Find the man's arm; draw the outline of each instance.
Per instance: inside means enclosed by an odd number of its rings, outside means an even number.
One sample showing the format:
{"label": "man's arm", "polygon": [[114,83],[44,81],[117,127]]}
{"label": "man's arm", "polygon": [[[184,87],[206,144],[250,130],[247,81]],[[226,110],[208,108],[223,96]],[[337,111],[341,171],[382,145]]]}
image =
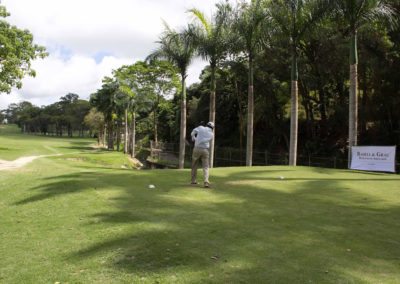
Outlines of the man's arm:
{"label": "man's arm", "polygon": [[194,142],[196,138],[198,131],[196,127],[191,133],[192,142]]}

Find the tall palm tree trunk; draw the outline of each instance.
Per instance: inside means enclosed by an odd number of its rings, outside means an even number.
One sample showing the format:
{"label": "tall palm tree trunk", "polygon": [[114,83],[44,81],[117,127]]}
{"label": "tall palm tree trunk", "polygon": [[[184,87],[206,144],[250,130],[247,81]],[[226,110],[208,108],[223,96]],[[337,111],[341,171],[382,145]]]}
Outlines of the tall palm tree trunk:
{"label": "tall palm tree trunk", "polygon": [[358,72],[357,67],[358,63],[357,52],[357,32],[355,31],[352,35],[351,39],[350,62],[350,78],[349,101],[349,142],[348,157],[348,161],[349,167],[351,162],[351,147],[357,145],[357,131],[358,109],[358,100],[357,96],[358,84]]}
{"label": "tall palm tree trunk", "polygon": [[297,162],[297,146],[298,138],[297,140],[298,134],[298,82],[299,81],[295,80],[291,82],[291,110],[290,131],[290,144],[289,149],[290,147],[289,156],[289,165],[292,166],[296,166]]}
{"label": "tall palm tree trunk", "polygon": [[125,126],[124,143],[124,152],[125,154],[128,153],[128,109],[125,109]]}
{"label": "tall palm tree trunk", "polygon": [[[216,77],[215,79],[216,68],[215,64],[211,64],[211,83],[210,102],[209,121],[213,122],[215,126],[216,110]],[[210,168],[213,168],[214,162],[214,155],[215,135],[215,127],[214,129],[214,138],[211,142],[210,149]]]}
{"label": "tall palm tree trunk", "polygon": [[136,140],[135,142],[136,128],[136,118],[134,110],[132,113],[131,136],[131,143],[132,147],[131,156],[133,159],[135,156],[135,146]]}
{"label": "tall palm tree trunk", "polygon": [[[156,110],[154,110],[153,116],[154,132],[154,138],[155,144],[158,145],[158,133],[157,118]],[[155,146],[157,147],[159,146]]]}
{"label": "tall palm tree trunk", "polygon": [[121,130],[120,128],[121,124],[119,120],[117,122],[116,138],[117,149],[118,153],[120,151],[121,135]]}
{"label": "tall palm tree trunk", "polygon": [[247,126],[247,135],[246,156],[246,166],[252,166],[253,146],[253,138],[254,116],[254,97],[253,76],[253,60],[252,56],[249,56],[249,76],[248,81],[249,79],[248,88],[248,105]]}
{"label": "tall palm tree trunk", "polygon": [[157,146],[158,144],[158,107],[160,104],[160,96],[158,93],[157,97],[157,101],[156,104],[154,108],[154,118],[153,116],[154,122],[154,143],[155,141]]}
{"label": "tall palm tree trunk", "polygon": [[103,129],[104,127],[103,136],[103,144],[104,148],[105,146],[107,142],[106,143],[108,133],[107,126],[107,125],[105,122]]}
{"label": "tall palm tree trunk", "polygon": [[114,139],[113,134],[114,136],[113,129],[113,121],[111,120],[112,121],[108,121],[107,136],[108,134],[108,144],[107,146],[108,150],[114,150]]}
{"label": "tall palm tree trunk", "polygon": [[178,168],[183,170],[184,166],[185,155],[186,125],[186,86],[185,82],[186,76],[183,72],[181,75],[182,77],[182,88],[181,109],[180,130],[180,136],[179,153]]}
{"label": "tall palm tree trunk", "polygon": [[293,48],[292,63],[291,86],[291,110],[290,129],[290,133],[289,156],[289,166],[296,166],[297,160],[297,152],[298,130],[298,78],[297,59],[295,45]]}

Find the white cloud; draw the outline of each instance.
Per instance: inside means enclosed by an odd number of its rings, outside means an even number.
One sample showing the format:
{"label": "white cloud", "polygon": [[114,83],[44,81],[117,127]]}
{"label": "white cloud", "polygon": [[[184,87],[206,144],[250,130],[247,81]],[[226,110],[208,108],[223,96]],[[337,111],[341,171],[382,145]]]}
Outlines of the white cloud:
{"label": "white cloud", "polygon": [[[163,29],[162,19],[168,22],[170,26],[176,28],[185,26],[190,19],[186,11],[190,8],[195,7],[210,15],[219,0],[147,0],[56,0],[3,0],[2,3],[12,15],[7,20],[20,28],[26,28],[32,32],[36,43],[46,46],[51,55],[43,60],[37,60],[33,63],[33,67],[37,72],[37,76],[33,78],[24,78],[22,90],[13,90],[11,95],[0,94],[0,109],[6,107],[9,103],[24,100],[28,100],[38,105],[44,105],[58,100],[62,96],[70,92],[77,93],[81,97],[86,98],[101,86],[101,79],[106,75],[110,75],[112,70],[124,64],[132,64],[136,60],[143,59],[157,47],[156,41]],[[188,84],[197,81],[200,73],[205,64],[202,60],[195,60],[189,70]]]}

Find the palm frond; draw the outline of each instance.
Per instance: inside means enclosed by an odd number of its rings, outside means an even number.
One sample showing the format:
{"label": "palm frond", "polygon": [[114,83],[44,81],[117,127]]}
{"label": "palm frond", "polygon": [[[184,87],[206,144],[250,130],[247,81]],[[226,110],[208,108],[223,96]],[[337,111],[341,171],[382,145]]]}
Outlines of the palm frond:
{"label": "palm frond", "polygon": [[212,32],[212,29],[211,24],[206,18],[204,14],[199,10],[195,8],[193,8],[188,11],[189,12],[199,21],[206,31],[209,36]]}

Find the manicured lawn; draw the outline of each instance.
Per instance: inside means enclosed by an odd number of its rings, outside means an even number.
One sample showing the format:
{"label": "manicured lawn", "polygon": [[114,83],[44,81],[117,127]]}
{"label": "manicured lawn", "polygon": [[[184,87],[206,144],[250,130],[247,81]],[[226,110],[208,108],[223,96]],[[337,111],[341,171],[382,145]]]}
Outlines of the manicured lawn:
{"label": "manicured lawn", "polygon": [[[219,168],[211,170],[213,189],[189,186],[189,170],[134,170],[121,168],[127,161],[121,153],[91,150],[87,147],[95,141],[88,140],[26,136],[16,134],[4,136],[4,132],[0,137],[0,159],[11,159],[31,153],[25,146],[37,143],[36,154],[48,154],[46,144],[65,155],[38,159],[24,167],[13,171],[0,171],[0,283],[272,283],[400,283],[400,175],[300,167],[283,167]],[[156,189],[149,189],[148,184],[154,184]]]}
{"label": "manicured lawn", "polygon": [[5,160],[13,160],[19,157],[26,156],[47,155],[65,153],[81,152],[87,150],[92,150],[91,144],[95,145],[96,141],[93,139],[69,138],[65,137],[49,137],[21,134],[20,130],[14,125],[0,125],[0,159]]}

